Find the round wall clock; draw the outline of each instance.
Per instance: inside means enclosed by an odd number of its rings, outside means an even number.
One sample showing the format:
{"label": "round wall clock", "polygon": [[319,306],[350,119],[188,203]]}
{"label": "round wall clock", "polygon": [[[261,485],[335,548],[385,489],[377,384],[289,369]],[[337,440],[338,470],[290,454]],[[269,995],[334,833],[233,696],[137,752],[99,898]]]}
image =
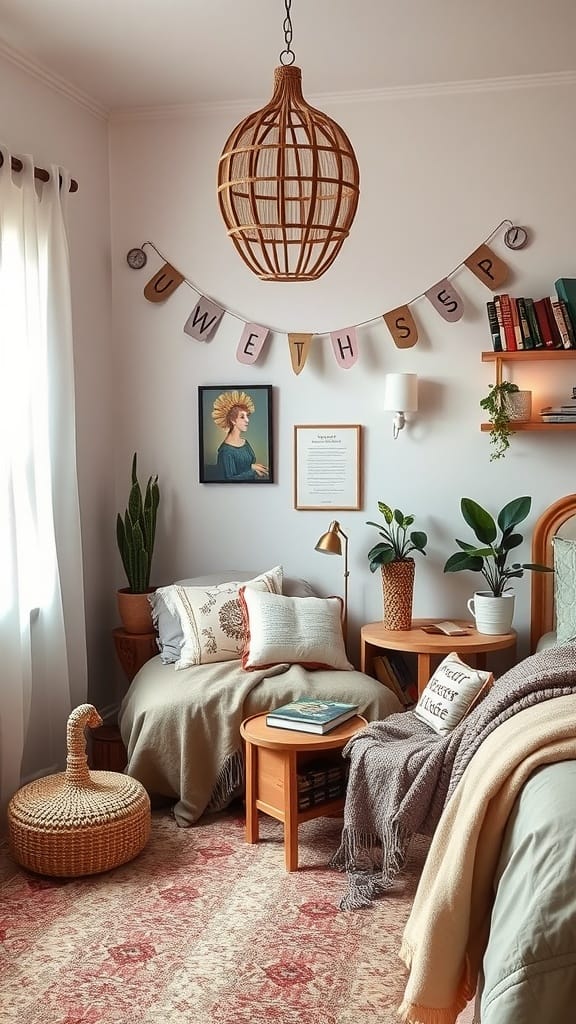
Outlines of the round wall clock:
{"label": "round wall clock", "polygon": [[528,236],[526,229],[520,226],[513,225],[505,232],[504,239],[505,245],[512,250],[518,250],[523,248],[527,244]]}
{"label": "round wall clock", "polygon": [[142,269],[145,265],[147,261],[147,256],[142,248],[137,247],[129,250],[126,257],[128,265],[133,269]]}

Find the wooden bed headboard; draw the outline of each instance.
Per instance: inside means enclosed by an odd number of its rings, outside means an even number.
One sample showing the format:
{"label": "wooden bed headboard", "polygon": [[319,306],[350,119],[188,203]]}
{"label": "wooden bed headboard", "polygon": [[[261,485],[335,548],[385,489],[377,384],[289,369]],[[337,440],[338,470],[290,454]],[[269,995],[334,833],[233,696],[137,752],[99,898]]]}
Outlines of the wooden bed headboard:
{"label": "wooden bed headboard", "polygon": [[[532,562],[553,567],[554,563],[552,539],[557,533],[576,537],[576,519],[571,530],[566,524],[576,516],[576,494],[571,494],[557,500],[544,511],[535,524],[532,542]],[[533,653],[539,640],[545,633],[553,630],[555,625],[554,606],[554,575],[550,573],[532,572],[531,577],[531,627],[530,648]]]}

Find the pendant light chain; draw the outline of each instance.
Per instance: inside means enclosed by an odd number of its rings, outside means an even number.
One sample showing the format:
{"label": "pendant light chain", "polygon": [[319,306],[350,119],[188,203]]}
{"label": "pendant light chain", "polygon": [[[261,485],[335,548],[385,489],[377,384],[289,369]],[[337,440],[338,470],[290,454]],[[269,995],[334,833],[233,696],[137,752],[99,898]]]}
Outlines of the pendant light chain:
{"label": "pendant light chain", "polygon": [[285,66],[293,65],[295,58],[295,54],[291,47],[293,33],[292,24],[290,16],[290,11],[292,0],[284,0],[286,13],[286,16],[283,23],[283,29],[286,47],[279,55],[280,63]]}

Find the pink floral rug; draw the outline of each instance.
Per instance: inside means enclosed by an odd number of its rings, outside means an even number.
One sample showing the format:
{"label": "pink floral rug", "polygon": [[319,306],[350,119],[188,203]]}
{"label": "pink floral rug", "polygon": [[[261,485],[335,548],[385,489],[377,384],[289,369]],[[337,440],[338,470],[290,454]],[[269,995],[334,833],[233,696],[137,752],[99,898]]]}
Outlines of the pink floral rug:
{"label": "pink floral rug", "polygon": [[281,824],[262,816],[260,844],[245,844],[242,808],[206,819],[194,829],[178,829],[168,812],[154,811],[152,835],[148,846],[136,860],[107,874],[72,880],[49,880],[22,871],[0,850],[0,1021],[4,1024],[360,1024],[396,1024],[406,973],[396,953],[427,847],[415,846],[404,877],[387,898],[368,910],[344,914],[337,906],[344,889],[344,877],[326,866],[337,845],[342,821],[319,818],[300,827],[300,871],[285,873]]}

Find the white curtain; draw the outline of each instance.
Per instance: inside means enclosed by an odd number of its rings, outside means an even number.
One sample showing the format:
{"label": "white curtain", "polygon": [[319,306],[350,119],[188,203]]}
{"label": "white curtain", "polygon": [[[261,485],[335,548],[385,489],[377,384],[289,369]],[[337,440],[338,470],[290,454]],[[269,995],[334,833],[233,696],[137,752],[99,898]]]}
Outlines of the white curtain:
{"label": "white curtain", "polygon": [[68,194],[69,176],[62,168],[50,167],[50,182],[41,185],[34,179],[32,157],[23,157],[24,171],[12,174],[9,150],[0,145],[3,161],[0,170],[0,802],[2,814],[12,793],[29,779],[64,767],[66,723],[71,707],[71,680],[74,694],[86,693],[86,653],[82,561],[76,465],[75,413],[69,258],[64,205]]}

